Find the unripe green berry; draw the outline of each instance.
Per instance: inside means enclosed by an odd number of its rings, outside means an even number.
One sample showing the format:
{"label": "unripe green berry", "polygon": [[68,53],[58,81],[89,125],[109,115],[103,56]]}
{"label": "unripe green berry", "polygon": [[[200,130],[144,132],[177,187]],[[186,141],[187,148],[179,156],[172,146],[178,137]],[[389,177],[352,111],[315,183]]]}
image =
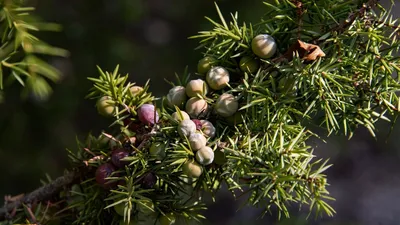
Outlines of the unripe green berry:
{"label": "unripe green berry", "polygon": [[103,96],[97,101],[97,105],[96,103],[98,113],[102,115],[102,116],[109,117],[114,115],[115,114],[116,106],[115,102],[109,97],[107,96]]}
{"label": "unripe green berry", "polygon": [[176,220],[176,219],[173,213],[169,213],[165,215],[162,215],[159,219],[160,225],[171,225],[175,224]]}
{"label": "unripe green berry", "polygon": [[164,159],[166,155],[165,148],[165,143],[161,142],[153,142],[150,148],[149,152],[151,156],[158,160],[160,160]]}
{"label": "unripe green berry", "polygon": [[142,92],[144,89],[140,86],[133,86],[131,87],[130,88],[130,92],[131,92],[133,96],[135,96]]}
{"label": "unripe green berry", "polygon": [[179,123],[178,128],[178,132],[181,137],[184,138],[185,136],[188,137],[193,133],[195,133],[196,129],[196,125],[195,124],[192,120],[188,119],[189,120],[183,120],[183,121]]}
{"label": "unripe green berry", "polygon": [[211,68],[208,72],[206,76],[206,80],[208,84],[212,89],[216,90],[220,90],[226,87],[230,80],[229,73],[225,68],[220,66],[216,66],[216,67]]}
{"label": "unripe green berry", "polygon": [[275,53],[277,48],[277,45],[273,37],[267,34],[260,34],[253,38],[251,45],[253,53],[259,57],[265,59],[272,57]]}
{"label": "unripe green berry", "polygon": [[200,120],[201,124],[202,124],[202,128],[201,129],[204,135],[205,135],[210,138],[213,138],[215,136],[216,130],[212,123],[210,121],[206,120]]}
{"label": "unripe green berry", "polygon": [[221,95],[220,96],[217,100],[214,107],[217,114],[223,117],[228,117],[233,115],[238,109],[238,102],[236,98],[233,95],[225,93]]}
{"label": "unripe green berry", "polygon": [[137,203],[138,210],[143,214],[145,215],[149,215],[155,212],[155,208],[153,202],[150,200],[144,199],[146,200],[141,200],[140,203]]}
{"label": "unripe green berry", "polygon": [[258,60],[253,58],[249,56],[245,56],[241,58],[239,64],[240,68],[243,72],[252,73],[256,73],[259,68],[259,62]]}
{"label": "unripe green berry", "polygon": [[208,56],[207,56],[198,61],[198,65],[198,69],[197,67],[198,73],[202,74],[206,74],[217,61],[215,58]]}
{"label": "unripe green berry", "polygon": [[170,107],[174,107],[175,104],[178,108],[182,107],[187,98],[186,95],[185,87],[181,86],[176,86],[171,89],[170,89],[168,94],[167,95],[167,102]]}
{"label": "unripe green berry", "polygon": [[200,149],[196,152],[196,158],[197,162],[203,165],[208,165],[212,163],[214,159],[214,153],[212,149],[210,147],[206,146]]}
{"label": "unripe green berry", "polygon": [[203,171],[201,165],[194,161],[188,161],[183,164],[182,169],[183,173],[189,177],[196,178],[200,177]]}
{"label": "unripe green berry", "polygon": [[116,205],[113,207],[116,213],[121,216],[124,216],[125,204],[121,203],[121,204]]}
{"label": "unripe green berry", "polygon": [[196,151],[206,146],[207,140],[202,134],[198,133],[192,133],[189,137],[189,143],[193,151]]}
{"label": "unripe green berry", "polygon": [[189,121],[190,117],[185,111],[180,111],[181,115],[177,112],[175,112],[171,115],[173,119],[179,122],[184,121],[182,120],[188,119]]}
{"label": "unripe green berry", "polygon": [[187,113],[189,114],[191,118],[196,118],[202,113],[203,113],[207,112],[208,108],[208,105],[206,101],[197,97],[192,97],[187,101],[186,106],[185,108]]}
{"label": "unripe green berry", "polygon": [[197,97],[197,95],[198,95],[202,96],[207,94],[208,90],[208,89],[207,85],[205,81],[201,79],[195,79],[197,80],[192,80],[187,83],[186,88],[186,95],[190,97]]}

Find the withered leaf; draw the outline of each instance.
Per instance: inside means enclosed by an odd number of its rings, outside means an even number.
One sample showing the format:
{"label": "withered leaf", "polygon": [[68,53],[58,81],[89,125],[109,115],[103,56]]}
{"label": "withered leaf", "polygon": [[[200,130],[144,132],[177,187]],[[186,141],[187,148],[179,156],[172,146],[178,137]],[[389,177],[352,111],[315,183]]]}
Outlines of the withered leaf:
{"label": "withered leaf", "polygon": [[298,51],[299,57],[307,61],[314,61],[319,57],[323,57],[326,55],[325,54],[318,45],[311,44],[304,42],[300,40],[296,40],[298,41],[292,45],[287,51],[284,55],[288,60],[292,60],[293,58],[293,53]]}

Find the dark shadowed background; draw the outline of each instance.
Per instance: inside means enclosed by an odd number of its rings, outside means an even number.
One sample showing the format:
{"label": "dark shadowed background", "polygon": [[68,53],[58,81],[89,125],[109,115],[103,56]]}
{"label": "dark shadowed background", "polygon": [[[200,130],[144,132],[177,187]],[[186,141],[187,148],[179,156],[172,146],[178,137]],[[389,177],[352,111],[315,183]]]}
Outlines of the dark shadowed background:
{"label": "dark shadowed background", "polygon": [[[109,121],[98,115],[94,106],[95,102],[84,99],[91,84],[86,78],[98,75],[95,65],[99,65],[106,70],[112,70],[119,63],[121,73],[129,73],[131,80],[142,86],[148,78],[152,81],[150,91],[157,96],[165,95],[170,87],[163,78],[173,80],[175,72],[181,73],[187,64],[193,72],[201,56],[200,51],[192,51],[197,45],[197,40],[187,40],[188,36],[194,35],[198,31],[212,28],[203,16],[217,17],[213,1],[195,0],[120,0],[116,1],[104,0],[36,0],[29,3],[37,8],[37,14],[45,20],[59,23],[64,27],[61,33],[44,33],[41,37],[47,41],[70,51],[71,55],[69,59],[57,58],[49,60],[63,72],[63,80],[54,86],[54,92],[48,102],[20,101],[20,87],[16,85],[6,90],[6,101],[0,107],[0,196],[7,194],[13,195],[32,190],[39,186],[46,173],[54,178],[63,174],[63,169],[68,166],[65,148],[76,148],[75,137],[82,139],[91,131],[96,134],[109,125]],[[380,124],[377,140],[373,139],[366,130],[361,129],[349,142],[345,137],[331,137],[327,139],[329,145],[315,140],[317,157],[329,158],[334,165],[327,172],[330,185],[329,189],[337,201],[332,203],[337,212],[336,217],[305,221],[308,209],[298,212],[297,205],[292,208],[292,218],[276,222],[275,215],[256,220],[259,210],[246,208],[236,213],[240,202],[234,203],[229,193],[221,192],[217,203],[211,204],[206,214],[208,218],[205,224],[237,225],[242,224],[263,224],[300,225],[313,224],[346,225],[394,225],[400,224],[400,148],[399,143],[400,125],[395,126],[392,136],[388,139],[389,124]],[[217,1],[222,11],[226,13],[238,11],[240,20],[257,21],[264,11],[261,0],[231,1]],[[400,7],[396,7],[395,17],[400,17]]]}

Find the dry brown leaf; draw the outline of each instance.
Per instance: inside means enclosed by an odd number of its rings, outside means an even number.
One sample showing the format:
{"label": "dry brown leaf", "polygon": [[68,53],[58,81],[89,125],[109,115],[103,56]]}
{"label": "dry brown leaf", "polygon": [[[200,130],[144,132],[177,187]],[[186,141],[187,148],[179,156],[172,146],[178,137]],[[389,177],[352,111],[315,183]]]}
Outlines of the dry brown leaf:
{"label": "dry brown leaf", "polygon": [[285,54],[285,58],[289,59],[287,60],[292,60],[293,58],[293,53],[298,51],[299,57],[307,61],[314,61],[319,57],[323,57],[326,55],[325,54],[318,45],[311,44],[304,42],[300,40],[296,40],[298,41],[292,45]]}

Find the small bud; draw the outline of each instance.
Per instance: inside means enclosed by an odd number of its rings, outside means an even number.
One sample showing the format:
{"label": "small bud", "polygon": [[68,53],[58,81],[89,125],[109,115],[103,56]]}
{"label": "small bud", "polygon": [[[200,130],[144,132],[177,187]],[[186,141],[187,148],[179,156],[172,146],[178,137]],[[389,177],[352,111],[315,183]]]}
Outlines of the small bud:
{"label": "small bud", "polygon": [[202,134],[198,133],[192,133],[189,137],[189,143],[193,151],[196,151],[206,146],[207,141],[205,137]]}
{"label": "small bud", "polygon": [[164,159],[166,155],[165,148],[165,144],[162,142],[153,142],[150,148],[149,152],[151,156],[158,160],[160,160]]}
{"label": "small bud", "polygon": [[227,86],[227,85],[229,82],[229,73],[225,68],[220,66],[217,66],[210,69],[206,76],[206,80],[208,84],[212,89],[216,90],[220,90]]}
{"label": "small bud", "polygon": [[253,38],[251,45],[253,53],[259,57],[265,59],[272,57],[275,53],[277,48],[277,45],[273,37],[267,34],[260,34]]}
{"label": "small bud", "polygon": [[238,103],[236,99],[233,95],[225,93],[218,98],[215,104],[215,107],[214,107],[217,114],[223,117],[228,117],[233,115],[238,109]]}
{"label": "small bud", "polygon": [[213,138],[215,136],[216,130],[212,123],[210,121],[206,120],[200,120],[200,121],[202,125],[202,130],[203,134],[210,138]]}
{"label": "small bud", "polygon": [[116,166],[117,168],[121,168],[125,166],[125,165],[129,165],[130,162],[128,161],[123,161],[122,159],[128,156],[129,156],[129,152],[122,148],[118,149],[115,149],[111,154],[111,161],[115,167]]}
{"label": "small bud", "polygon": [[208,110],[208,106],[207,102],[203,99],[197,98],[198,97],[193,97],[189,99],[186,104],[186,112],[193,118],[197,118],[200,114],[205,112]]}
{"label": "small bud", "polygon": [[133,96],[135,96],[141,93],[144,89],[142,87],[138,86],[134,86],[130,87],[130,92],[131,92]]}
{"label": "small bud", "polygon": [[181,115],[177,112],[175,112],[172,114],[172,118],[177,121],[180,122],[183,120],[188,119],[190,119],[190,116],[184,111],[180,111]]}
{"label": "small bud", "polygon": [[103,116],[108,117],[112,116],[115,114],[116,108],[115,102],[109,97],[107,96],[103,96],[98,100],[96,105],[98,113]]}
{"label": "small bud", "polygon": [[186,88],[186,92],[187,96],[192,97],[197,97],[197,95],[201,95],[202,96],[207,94],[208,90],[208,89],[207,85],[204,80],[200,79],[195,79],[197,80],[192,80],[187,83]]}
{"label": "small bud", "polygon": [[250,73],[252,74],[256,72],[259,68],[259,64],[258,60],[255,59],[249,56],[245,56],[241,58],[239,63],[240,69],[244,72]]}
{"label": "small bud", "polygon": [[115,186],[116,183],[117,182],[106,179],[106,178],[110,177],[113,172],[115,171],[115,167],[111,164],[110,163],[106,163],[99,166],[96,171],[95,176],[96,182],[105,189],[109,189],[114,186]]}
{"label": "small bud", "polygon": [[198,73],[202,74],[206,74],[217,61],[215,58],[208,56],[207,56],[198,61],[198,65],[198,69],[197,67]]}
{"label": "small bud", "polygon": [[175,215],[172,213],[167,213],[169,214],[162,215],[159,219],[160,225],[171,225],[175,224],[176,220]]}
{"label": "small bud", "polygon": [[180,108],[181,107],[182,107],[187,98],[186,95],[185,87],[181,86],[175,86],[169,90],[169,92],[167,95],[167,102],[170,107],[174,107],[175,105]]}
{"label": "small bud", "polygon": [[183,164],[182,169],[183,173],[189,177],[197,178],[200,177],[203,171],[201,165],[194,161],[188,161]]}
{"label": "small bud", "polygon": [[144,104],[137,110],[139,120],[144,124],[149,125],[153,125],[153,124],[158,122],[159,118],[157,111],[155,111],[155,106],[151,104]]}
{"label": "small bud", "polygon": [[195,133],[196,129],[196,126],[194,122],[190,120],[183,120],[178,126],[178,132],[183,139],[185,136],[188,137],[193,133]]}
{"label": "small bud", "polygon": [[206,146],[200,149],[196,152],[196,158],[197,162],[198,162],[203,165],[208,165],[212,163],[214,159],[214,153],[212,149],[210,147]]}

